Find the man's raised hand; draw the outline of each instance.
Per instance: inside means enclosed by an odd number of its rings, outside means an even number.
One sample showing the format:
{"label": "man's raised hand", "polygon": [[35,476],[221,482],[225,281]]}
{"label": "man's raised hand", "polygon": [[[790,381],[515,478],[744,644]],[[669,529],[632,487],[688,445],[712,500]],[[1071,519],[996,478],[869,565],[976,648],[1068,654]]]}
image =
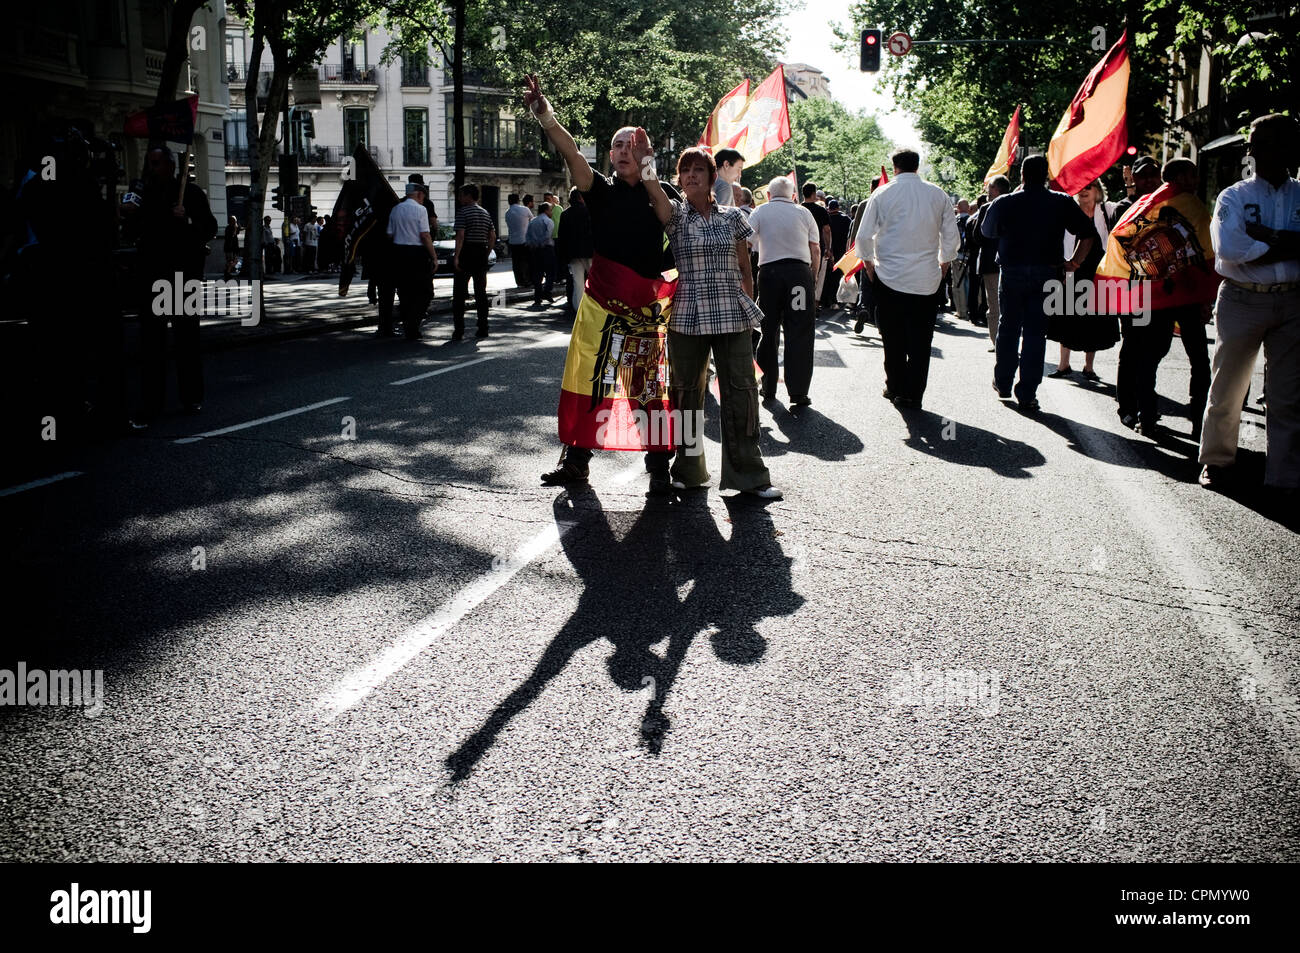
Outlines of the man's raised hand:
{"label": "man's raised hand", "polygon": [[541,90],[538,78],[535,74],[529,74],[525,81],[524,104],[535,114],[541,114],[550,111],[551,107]]}
{"label": "man's raised hand", "polygon": [[658,181],[654,155],[654,151],[645,128],[637,127],[632,137],[631,148],[632,155],[639,168],[642,179],[649,181]]}

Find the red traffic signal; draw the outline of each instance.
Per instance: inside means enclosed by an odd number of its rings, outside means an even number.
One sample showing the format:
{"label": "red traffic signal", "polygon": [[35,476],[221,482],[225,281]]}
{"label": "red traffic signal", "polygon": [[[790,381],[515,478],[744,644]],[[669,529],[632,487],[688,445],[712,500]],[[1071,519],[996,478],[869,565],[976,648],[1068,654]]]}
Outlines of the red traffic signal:
{"label": "red traffic signal", "polygon": [[881,59],[881,47],[882,31],[878,29],[867,29],[862,32],[860,50],[860,70],[866,72],[879,71]]}
{"label": "red traffic signal", "polygon": [[1137,147],[1133,145],[1129,145],[1125,151],[1126,156],[1131,158],[1137,155],[1138,151]]}

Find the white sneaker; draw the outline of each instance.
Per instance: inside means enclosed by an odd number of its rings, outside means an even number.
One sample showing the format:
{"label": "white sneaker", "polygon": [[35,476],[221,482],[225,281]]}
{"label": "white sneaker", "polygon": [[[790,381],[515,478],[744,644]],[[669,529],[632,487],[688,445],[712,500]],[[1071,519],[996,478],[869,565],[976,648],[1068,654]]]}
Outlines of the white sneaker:
{"label": "white sneaker", "polygon": [[672,482],[672,486],[674,490],[682,491],[688,489],[706,489],[711,485],[707,482],[703,483],[695,484],[689,486],[682,481],[674,479]]}
{"label": "white sneaker", "polygon": [[764,487],[743,491],[767,500],[778,500],[783,499],[783,494],[779,489],[769,484]]}

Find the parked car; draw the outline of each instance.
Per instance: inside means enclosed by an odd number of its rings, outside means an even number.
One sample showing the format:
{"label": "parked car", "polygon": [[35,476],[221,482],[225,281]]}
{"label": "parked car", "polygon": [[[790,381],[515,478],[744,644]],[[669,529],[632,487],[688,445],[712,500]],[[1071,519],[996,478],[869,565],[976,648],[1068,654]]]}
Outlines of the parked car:
{"label": "parked car", "polygon": [[[454,273],[453,261],[455,252],[455,226],[439,224],[434,242],[438,258],[437,274],[442,275]],[[498,260],[496,250],[489,250],[488,263],[490,269]]]}

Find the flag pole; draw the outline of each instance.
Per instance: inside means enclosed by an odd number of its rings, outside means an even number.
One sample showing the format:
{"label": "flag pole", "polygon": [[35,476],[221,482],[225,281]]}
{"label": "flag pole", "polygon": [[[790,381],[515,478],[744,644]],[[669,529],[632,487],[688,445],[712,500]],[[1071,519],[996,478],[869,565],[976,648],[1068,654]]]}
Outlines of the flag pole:
{"label": "flag pole", "polygon": [[187,144],[179,165],[179,176],[180,183],[177,204],[183,205],[185,189],[188,177],[188,164],[191,145]]}

